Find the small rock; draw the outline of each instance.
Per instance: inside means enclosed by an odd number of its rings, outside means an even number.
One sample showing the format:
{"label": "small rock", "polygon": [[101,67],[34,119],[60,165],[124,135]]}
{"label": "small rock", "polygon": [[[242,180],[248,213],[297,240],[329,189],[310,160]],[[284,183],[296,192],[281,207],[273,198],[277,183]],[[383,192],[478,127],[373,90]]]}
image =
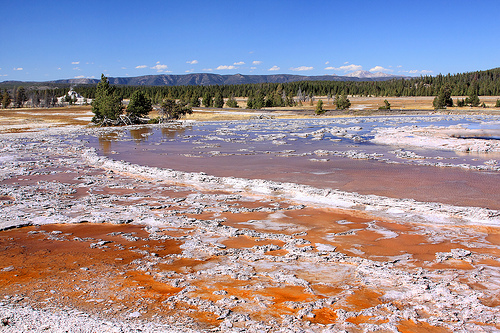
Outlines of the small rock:
{"label": "small rock", "polygon": [[450,251],[452,255],[453,258],[458,259],[469,256],[471,255],[471,251],[464,249],[459,248],[455,249],[451,249]]}
{"label": "small rock", "polygon": [[136,311],[137,312],[133,312],[128,315],[129,318],[138,318],[142,316],[142,314],[140,312]]}
{"label": "small rock", "polygon": [[0,320],[2,326],[9,326],[10,324],[10,317],[5,317]]}

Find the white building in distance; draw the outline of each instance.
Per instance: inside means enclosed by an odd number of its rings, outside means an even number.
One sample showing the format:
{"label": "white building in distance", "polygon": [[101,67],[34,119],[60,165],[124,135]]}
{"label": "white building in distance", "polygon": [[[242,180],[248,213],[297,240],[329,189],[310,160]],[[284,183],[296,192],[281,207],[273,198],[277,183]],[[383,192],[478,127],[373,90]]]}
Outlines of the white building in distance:
{"label": "white building in distance", "polygon": [[90,104],[92,101],[92,99],[88,99],[80,95],[71,88],[70,88],[69,92],[65,95],[61,97],[58,98],[58,103],[61,104],[66,103],[66,96],[68,96],[73,100],[77,99],[76,100],[73,104],[76,105],[81,105]]}

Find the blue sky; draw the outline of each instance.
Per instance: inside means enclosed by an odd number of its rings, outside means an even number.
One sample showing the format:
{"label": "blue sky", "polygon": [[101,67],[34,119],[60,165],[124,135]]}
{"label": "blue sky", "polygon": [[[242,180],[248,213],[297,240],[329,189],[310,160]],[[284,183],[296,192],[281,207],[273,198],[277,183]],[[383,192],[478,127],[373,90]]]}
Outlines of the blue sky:
{"label": "blue sky", "polygon": [[357,70],[416,76],[466,72],[500,67],[500,0],[435,1],[375,1],[359,0],[343,1],[297,0],[279,1],[268,0],[240,1],[152,1],[102,0],[71,1],[21,1],[3,1],[1,8],[0,32],[0,81],[12,80],[37,81],[83,77],[99,78],[102,73],[110,77],[136,76],[154,74],[181,74],[205,72],[223,74],[287,74],[317,75],[330,74],[345,75]]}

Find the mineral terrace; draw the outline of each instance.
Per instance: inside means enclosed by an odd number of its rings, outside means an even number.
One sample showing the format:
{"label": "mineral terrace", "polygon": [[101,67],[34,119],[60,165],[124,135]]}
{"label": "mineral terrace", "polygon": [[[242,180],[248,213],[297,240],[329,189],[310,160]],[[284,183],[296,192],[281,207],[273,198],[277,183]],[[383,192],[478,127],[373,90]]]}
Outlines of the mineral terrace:
{"label": "mineral terrace", "polygon": [[313,188],[298,184],[215,176],[135,165],[99,156],[80,139],[81,135],[99,130],[74,125],[31,132],[1,134],[0,141],[0,332],[403,332],[500,332],[500,212],[483,208],[460,207]]}

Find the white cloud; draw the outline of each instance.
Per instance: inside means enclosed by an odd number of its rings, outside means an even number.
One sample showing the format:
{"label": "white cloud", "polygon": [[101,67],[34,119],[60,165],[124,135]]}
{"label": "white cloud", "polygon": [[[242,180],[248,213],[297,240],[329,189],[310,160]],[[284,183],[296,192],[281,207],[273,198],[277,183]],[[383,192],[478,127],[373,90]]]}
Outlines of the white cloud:
{"label": "white cloud", "polygon": [[167,71],[168,67],[167,65],[162,64],[158,61],[155,66],[151,67],[151,69],[155,69],[156,71],[160,73],[163,72],[169,72]]}
{"label": "white cloud", "polygon": [[126,70],[124,69],[128,69],[125,67],[121,67],[121,69]]}
{"label": "white cloud", "polygon": [[326,67],[325,70],[331,70],[348,72],[362,70],[362,66],[358,65],[350,64],[352,65],[347,65],[339,67]]}
{"label": "white cloud", "polygon": [[79,75],[81,76],[76,76],[73,78],[77,79],[81,78],[85,78],[85,76],[83,75]]}
{"label": "white cloud", "polygon": [[76,61],[71,63],[72,65],[76,65],[80,64],[80,61]]}
{"label": "white cloud", "polygon": [[73,70],[82,70],[78,67],[74,67],[76,68],[73,68]]}
{"label": "white cloud", "polygon": [[253,70],[257,69],[257,67],[250,67],[251,70]]}
{"label": "white cloud", "polygon": [[254,65],[258,65],[262,64],[262,61],[253,61],[252,64]]}
{"label": "white cloud", "polygon": [[191,64],[198,64],[198,60],[194,60],[190,61],[186,61],[186,63]]}
{"label": "white cloud", "polygon": [[145,65],[139,65],[134,68],[139,69],[147,68],[149,66]]}
{"label": "white cloud", "polygon": [[216,70],[228,70],[235,69],[238,68],[232,65],[229,66],[225,65],[221,65],[217,67]]}
{"label": "white cloud", "polygon": [[17,71],[21,71],[24,69],[21,67],[17,67],[19,68],[13,68],[13,70]]}
{"label": "white cloud", "polygon": [[280,70],[280,67],[279,67],[275,65],[274,66],[268,69],[268,71],[276,71]]}
{"label": "white cloud", "polygon": [[238,66],[245,65],[245,62],[241,61],[240,62],[236,62],[232,65],[234,65]]}
{"label": "white cloud", "polygon": [[391,72],[394,70],[383,68],[385,67],[380,66],[376,66],[372,68],[368,71],[373,72],[382,72],[387,71]]}
{"label": "white cloud", "polygon": [[326,60],[325,65],[327,65],[331,62],[327,61]]}
{"label": "white cloud", "polygon": [[211,68],[206,68],[201,70],[206,71],[210,72],[214,70]]}
{"label": "white cloud", "polygon": [[294,67],[290,68],[290,70],[295,71],[306,71],[315,69],[313,67],[301,66],[300,67],[292,68]]}
{"label": "white cloud", "polygon": [[411,74],[429,74],[434,72],[430,70],[410,70],[408,71],[401,71],[403,72]]}
{"label": "white cloud", "polygon": [[191,69],[190,70],[186,70],[185,73],[191,73],[195,70]]}

